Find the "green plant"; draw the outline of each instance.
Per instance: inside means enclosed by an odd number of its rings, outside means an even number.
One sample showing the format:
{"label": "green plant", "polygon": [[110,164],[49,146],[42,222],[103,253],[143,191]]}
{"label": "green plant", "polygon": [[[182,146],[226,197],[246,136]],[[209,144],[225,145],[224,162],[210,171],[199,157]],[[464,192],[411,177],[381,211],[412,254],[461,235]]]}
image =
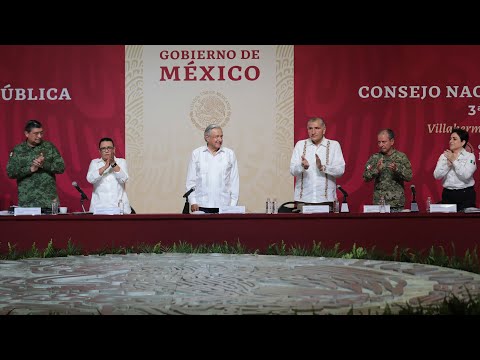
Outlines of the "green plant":
{"label": "green plant", "polygon": [[27,251],[23,257],[26,258],[37,258],[41,257],[41,255],[37,247],[35,242],[33,242],[31,249]]}
{"label": "green plant", "polygon": [[9,241],[7,244],[8,246],[8,253],[6,257],[9,260],[15,260],[19,258],[19,255],[16,249],[16,244],[15,244],[12,246]]}
{"label": "green plant", "polygon": [[[237,239],[237,241],[235,245],[230,247],[231,250],[233,254],[243,254],[248,252],[247,248],[241,244],[239,239]],[[257,251],[259,250],[255,250],[255,252]]]}
{"label": "green plant", "polygon": [[276,243],[272,244],[269,245],[266,252],[267,255],[286,255],[287,251],[286,250],[286,245],[284,241],[282,240],[280,245],[279,247]]}
{"label": "green plant", "polygon": [[299,247],[295,246],[290,249],[290,254],[294,256],[310,256],[310,252],[311,253],[307,248],[300,246]]}
{"label": "green plant", "polygon": [[57,256],[57,251],[54,249],[53,244],[53,240],[51,239],[48,244],[46,248],[45,248],[43,252],[43,256],[44,258],[55,257]]}
{"label": "green plant", "polygon": [[351,259],[362,259],[367,257],[367,250],[361,247],[356,248],[356,243],[354,243],[352,247],[352,248],[351,252],[347,253],[342,255],[342,258]]}
{"label": "green plant", "polygon": [[442,303],[426,306],[418,305],[420,306],[412,306],[407,303],[405,307],[400,305],[399,315],[480,315],[480,295],[472,296],[467,289],[468,298],[463,299],[452,293],[443,299]]}
{"label": "green plant", "polygon": [[74,255],[82,255],[82,252],[80,247],[76,247],[71,241],[71,239],[69,239],[67,243],[67,247],[64,249],[56,249],[56,255],[54,256],[60,257],[64,257]]}
{"label": "green plant", "polygon": [[161,247],[161,242],[156,243],[153,247],[152,252],[156,254],[159,254],[163,252],[162,245]]}
{"label": "green plant", "polygon": [[[347,252],[340,250],[340,243],[336,243],[332,248],[323,248],[321,242],[317,243],[313,241],[311,248],[298,245],[288,247],[282,239],[280,244],[274,243],[268,245],[265,251],[256,250],[250,251],[237,240],[236,244],[232,245],[225,241],[220,244],[201,244],[193,245],[182,241],[175,243],[169,247],[165,247],[159,242],[154,245],[139,244],[135,247],[107,247],[91,253],[100,255],[113,254],[146,253],[166,253],[170,252],[185,253],[202,253],[251,254],[284,255],[322,257],[356,259],[365,259],[395,261],[433,265],[480,273],[480,265],[477,246],[472,250],[467,250],[462,258],[454,255],[449,256],[442,246],[436,247],[432,246],[425,254],[421,251],[413,251],[408,248],[399,248],[397,244],[394,248],[392,254],[387,254],[373,247],[368,250],[362,247],[357,247],[356,243],[353,244],[351,251]],[[77,255],[82,255],[82,249],[68,240],[66,249],[55,249],[52,239],[41,253],[33,242],[32,248],[23,253],[18,252],[15,245],[8,243],[8,253],[0,258],[11,260],[32,257],[47,257]]]}
{"label": "green plant", "polygon": [[183,253],[194,253],[194,250],[193,245],[185,242],[180,241],[178,245],[175,243],[169,248],[166,249],[166,252]]}

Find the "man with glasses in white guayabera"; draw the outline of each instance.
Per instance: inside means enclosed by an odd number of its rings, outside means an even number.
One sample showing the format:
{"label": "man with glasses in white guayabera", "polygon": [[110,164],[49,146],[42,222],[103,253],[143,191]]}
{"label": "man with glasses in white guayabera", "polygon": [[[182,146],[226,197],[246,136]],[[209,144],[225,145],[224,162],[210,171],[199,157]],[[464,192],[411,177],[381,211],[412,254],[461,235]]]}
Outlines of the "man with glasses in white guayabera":
{"label": "man with glasses in white guayabera", "polygon": [[100,157],[91,161],[87,175],[86,180],[93,185],[93,191],[90,206],[90,211],[95,213],[95,208],[110,208],[119,206],[120,199],[125,214],[133,213],[129,203],[128,197],[125,188],[125,184],[129,179],[126,160],[122,158],[115,157],[115,147],[112,139],[106,137],[99,140],[99,147]]}
{"label": "man with glasses in white guayabera", "polygon": [[220,207],[227,206],[236,206],[239,198],[239,176],[237,159],[233,150],[223,146],[223,130],[219,125],[211,124],[206,127],[204,134],[204,138],[206,145],[196,148],[192,152],[187,172],[186,187],[187,192],[194,187],[195,189],[188,197],[191,212],[195,213],[199,211],[205,213],[219,213]]}

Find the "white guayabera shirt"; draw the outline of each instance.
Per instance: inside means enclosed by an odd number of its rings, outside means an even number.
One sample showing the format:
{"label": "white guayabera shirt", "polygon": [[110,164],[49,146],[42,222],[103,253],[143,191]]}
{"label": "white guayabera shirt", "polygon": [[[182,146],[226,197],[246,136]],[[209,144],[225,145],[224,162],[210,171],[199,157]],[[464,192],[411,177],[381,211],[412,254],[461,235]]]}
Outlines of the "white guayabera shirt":
{"label": "white guayabera shirt", "polygon": [[90,211],[94,212],[96,207],[101,208],[109,208],[118,206],[118,201],[122,199],[124,206],[124,213],[130,214],[131,210],[128,198],[125,189],[125,184],[129,179],[126,159],[115,157],[115,161],[121,169],[117,174],[110,166],[102,175],[99,175],[99,169],[106,165],[105,163],[101,158],[93,159],[90,164],[87,175],[87,181],[93,185],[93,191],[90,206]]}
{"label": "white guayabera shirt", "polygon": [[[313,143],[310,139],[301,140],[296,143],[292,156],[290,166],[290,173],[296,177],[294,200],[311,203],[332,202],[336,197],[336,179],[344,174],[345,168],[345,163],[342,151],[340,145],[337,141],[328,139],[324,137],[318,146]],[[318,154],[322,164],[325,166],[323,172],[317,167],[315,154]],[[310,167],[306,171],[302,165],[302,156],[304,153]]]}
{"label": "white guayabera shirt", "polygon": [[206,145],[193,150],[188,168],[187,174],[186,187],[187,191],[194,187],[196,188],[188,197],[190,204],[197,204],[201,207],[214,208],[218,208],[222,206],[236,206],[238,201],[239,193],[239,177],[237,160],[233,150],[222,146],[217,152],[215,156],[211,154]]}
{"label": "white guayabera shirt", "polygon": [[451,167],[448,166],[448,160],[444,154],[440,155],[434,173],[434,178],[438,180],[442,178],[442,184],[444,188],[451,189],[461,189],[473,186],[475,183],[473,176],[476,169],[475,155],[463,149]]}

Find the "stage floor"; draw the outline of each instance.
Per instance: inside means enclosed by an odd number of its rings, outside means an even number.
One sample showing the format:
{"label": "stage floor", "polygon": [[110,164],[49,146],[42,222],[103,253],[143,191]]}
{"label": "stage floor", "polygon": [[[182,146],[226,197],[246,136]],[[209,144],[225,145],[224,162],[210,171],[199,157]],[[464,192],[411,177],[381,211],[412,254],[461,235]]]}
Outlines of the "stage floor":
{"label": "stage floor", "polygon": [[396,313],[401,306],[439,304],[450,292],[461,298],[468,298],[467,290],[474,296],[480,293],[480,275],[441,267],[409,263],[363,260],[263,255],[185,254],[166,253],[162,254],[140,254],[93,256],[73,256],[60,258],[30,259],[15,261],[0,261],[2,288],[0,292],[0,314],[90,314],[94,315],[165,314],[346,314],[353,310],[353,314],[383,314],[386,304]]}

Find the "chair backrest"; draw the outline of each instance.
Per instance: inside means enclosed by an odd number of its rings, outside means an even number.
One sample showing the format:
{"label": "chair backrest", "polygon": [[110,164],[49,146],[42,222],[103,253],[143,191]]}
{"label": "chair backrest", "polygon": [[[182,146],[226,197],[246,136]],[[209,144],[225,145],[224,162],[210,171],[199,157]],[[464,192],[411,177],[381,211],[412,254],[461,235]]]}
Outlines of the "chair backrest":
{"label": "chair backrest", "polygon": [[278,213],[290,213],[294,212],[295,208],[295,202],[287,202],[283,204],[278,208]]}

